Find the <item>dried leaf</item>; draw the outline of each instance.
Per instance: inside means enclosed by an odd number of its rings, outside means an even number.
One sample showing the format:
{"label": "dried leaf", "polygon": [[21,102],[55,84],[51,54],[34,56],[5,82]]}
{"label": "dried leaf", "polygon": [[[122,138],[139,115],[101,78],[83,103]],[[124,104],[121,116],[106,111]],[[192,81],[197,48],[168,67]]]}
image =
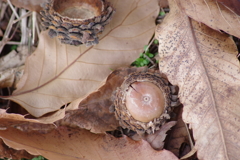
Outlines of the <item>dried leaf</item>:
{"label": "dried leaf", "polygon": [[16,85],[16,81],[17,83],[22,76],[24,71],[24,66],[20,66],[20,67],[13,68],[2,71],[0,71],[0,88],[13,87],[17,86]]}
{"label": "dried leaf", "polygon": [[183,108],[181,107],[179,112],[176,114],[178,114],[177,121],[176,125],[172,127],[171,131],[168,135],[168,139],[165,140],[165,149],[169,150],[170,151],[176,155],[177,157],[181,157],[181,155],[179,155],[179,152],[182,144],[189,144],[190,147],[190,143],[189,136],[191,135],[189,135],[185,125],[182,119],[182,114]]}
{"label": "dried leaf", "polygon": [[157,1],[147,0],[123,1],[111,0],[111,2],[117,11],[112,20],[103,33],[99,44],[93,47],[88,48],[84,46],[77,47],[68,45],[61,44],[57,39],[51,39],[44,31],[40,36],[40,42],[37,49],[27,60],[25,68],[25,72],[17,87],[10,99],[20,104],[32,115],[38,117],[50,112],[55,111],[60,109],[60,107],[78,98],[83,98],[98,88],[101,83],[111,71],[111,69],[115,69],[121,66],[127,66],[136,59],[145,44],[147,44],[152,35],[155,26],[154,22],[158,12],[158,8]]}
{"label": "dried leaf", "polygon": [[28,46],[21,46],[17,48],[17,52],[16,50],[12,50],[11,52],[4,56],[0,58],[0,71],[4,71],[8,69],[15,68],[23,65],[24,64],[26,59],[29,55],[28,50]]}
{"label": "dried leaf", "polygon": [[[4,142],[8,145],[14,148],[20,149],[25,148],[29,153],[34,154],[40,154],[49,159],[66,160],[64,159],[73,160],[84,159],[88,160],[92,159],[96,160],[105,159],[125,160],[136,159],[161,159],[178,160],[171,152],[165,150],[161,151],[157,151],[153,150],[149,144],[144,140],[136,142],[126,137],[116,138],[110,135],[93,134],[86,130],[73,128],[61,127],[54,129],[49,125],[39,124],[30,124],[24,125],[25,124],[12,127],[10,127],[6,130],[0,130],[0,136],[4,138]],[[5,123],[3,120],[0,124]]]}
{"label": "dried leaf", "polygon": [[183,117],[184,122],[189,123],[193,130],[193,134],[196,141],[195,147],[196,147],[199,159],[209,160],[238,159],[240,156],[240,126],[240,105],[239,92],[240,76],[239,63],[236,58],[237,50],[233,40],[228,35],[217,32],[204,25],[189,18],[174,1],[170,0],[170,5],[171,11],[162,24],[157,27],[156,32],[156,36],[159,41],[159,67],[162,72],[166,74],[171,83],[179,86],[179,96],[180,100],[184,106]]}
{"label": "dried leaf", "polygon": [[77,110],[73,110],[67,111],[65,117],[57,122],[55,122],[59,125],[64,125],[74,127],[78,126],[78,127],[87,129],[94,133],[104,133],[108,131],[116,130],[119,125],[117,121],[113,112],[110,112],[110,108],[113,104],[113,103],[111,99],[114,92],[122,83],[124,81],[124,77],[128,75],[133,72],[141,71],[147,68],[144,67],[140,68],[134,68],[136,67],[132,68],[120,68],[114,71],[110,74],[106,80],[105,84],[101,87],[95,92],[91,93],[90,95],[80,102],[78,102],[74,103],[79,105]]}
{"label": "dried leaf", "polygon": [[199,22],[201,22],[218,31],[222,30],[229,34],[233,35],[239,38],[240,38],[239,26],[240,24],[240,19],[239,15],[238,15],[231,10],[215,0],[197,0],[193,1],[189,0],[183,0],[185,1],[178,0],[178,4],[181,9],[181,11],[185,12],[188,16]]}
{"label": "dried leaf", "polygon": [[145,138],[154,149],[158,150],[162,150],[164,146],[164,141],[167,135],[166,132],[170,130],[170,128],[174,126],[176,123],[176,121],[172,121],[170,122],[169,122],[163,125],[160,129],[160,130],[157,131],[153,134],[147,135]]}

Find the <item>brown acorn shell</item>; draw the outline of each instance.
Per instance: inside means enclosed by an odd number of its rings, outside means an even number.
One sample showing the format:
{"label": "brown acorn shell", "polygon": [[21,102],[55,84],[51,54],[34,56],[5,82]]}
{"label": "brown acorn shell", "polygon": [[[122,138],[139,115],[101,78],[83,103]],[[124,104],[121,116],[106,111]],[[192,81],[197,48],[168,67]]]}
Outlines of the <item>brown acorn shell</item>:
{"label": "brown acorn shell", "polygon": [[[120,124],[123,128],[127,128],[131,130],[135,131],[139,134],[143,134],[146,133],[151,134],[160,129],[161,126],[169,119],[170,119],[170,113],[172,112],[171,101],[171,91],[169,82],[158,72],[135,72],[126,77],[126,78],[120,87],[116,90],[115,96],[114,106],[115,104],[115,115],[117,119],[118,119]],[[155,118],[151,121],[147,122],[142,122],[135,119],[133,117],[128,110],[126,106],[126,94],[130,86],[130,85],[135,82],[150,82],[157,86],[162,92],[164,96],[165,102],[164,110],[160,117]]]}
{"label": "brown acorn shell", "polygon": [[[61,42],[64,43],[77,46],[83,44],[87,46],[96,45],[99,41],[98,36],[103,32],[104,28],[110,21],[115,11],[108,1],[104,0],[50,0],[43,5],[44,10],[40,11],[43,20],[42,25],[50,29],[49,34],[50,37],[58,37]],[[74,15],[76,8],[83,12],[85,9],[87,13],[92,11],[92,15],[88,17],[80,17],[81,14],[76,14],[75,16],[69,17],[69,15]],[[66,12],[70,12],[67,15]]]}

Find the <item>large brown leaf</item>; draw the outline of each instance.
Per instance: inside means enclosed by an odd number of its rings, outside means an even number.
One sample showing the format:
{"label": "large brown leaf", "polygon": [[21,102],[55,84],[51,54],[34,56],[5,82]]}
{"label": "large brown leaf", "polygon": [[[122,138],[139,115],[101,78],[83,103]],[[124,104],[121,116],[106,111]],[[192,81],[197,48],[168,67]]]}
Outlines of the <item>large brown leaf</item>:
{"label": "large brown leaf", "polygon": [[40,34],[40,42],[36,50],[28,59],[26,63],[25,72],[17,87],[10,99],[20,104],[32,115],[38,117],[50,112],[55,111],[60,109],[60,107],[78,98],[83,98],[98,88],[100,84],[107,76],[112,71],[110,70],[122,66],[127,66],[136,59],[141,52],[144,45],[147,44],[154,31],[155,25],[155,21],[159,8],[156,0],[136,0],[130,1],[124,0],[122,1],[112,0],[110,1],[117,10],[112,20],[103,33],[99,44],[93,47],[88,48],[83,46],[78,47],[62,44],[56,39],[49,38],[46,31]]}
{"label": "large brown leaf", "polygon": [[[13,125],[10,127],[7,123],[7,130],[0,130],[0,137],[3,137],[4,142],[9,146],[18,149],[26,149],[29,153],[34,154],[38,154],[42,155],[50,160],[77,160],[81,159],[88,160],[100,160],[104,159],[109,160],[129,160],[134,159],[145,160],[147,159],[152,160],[159,159],[178,160],[171,152],[165,150],[161,151],[157,151],[152,149],[150,145],[145,140],[138,141],[134,141],[127,137],[116,138],[111,135],[97,134],[93,134],[86,130],[82,129],[73,128],[65,127],[58,127],[56,128],[52,125],[28,123],[27,124],[21,123],[23,124]],[[14,121],[7,119],[1,119],[0,123],[2,127],[9,121]]]}
{"label": "large brown leaf", "polygon": [[[237,51],[236,47],[231,37],[213,30],[203,24],[190,19],[175,1],[171,0],[170,5],[171,11],[162,24],[157,27],[156,32],[156,36],[159,41],[159,54],[160,58],[159,63],[160,71],[166,74],[171,83],[179,86],[179,97],[184,106],[183,119],[187,124],[188,122],[193,130],[194,138],[196,141],[195,147],[196,147],[199,159],[209,160],[238,159],[240,155],[240,104],[239,94],[240,90],[240,76],[239,63],[236,57]],[[238,31],[240,29],[238,25]]]}
{"label": "large brown leaf", "polygon": [[182,1],[183,0],[177,0],[178,4],[182,11],[183,11],[190,17],[199,22],[201,22],[216,30],[222,30],[226,32],[239,38],[240,38],[239,26],[240,24],[240,17],[230,9],[226,7],[220,3],[215,0],[193,0],[195,1],[190,0],[186,0]]}

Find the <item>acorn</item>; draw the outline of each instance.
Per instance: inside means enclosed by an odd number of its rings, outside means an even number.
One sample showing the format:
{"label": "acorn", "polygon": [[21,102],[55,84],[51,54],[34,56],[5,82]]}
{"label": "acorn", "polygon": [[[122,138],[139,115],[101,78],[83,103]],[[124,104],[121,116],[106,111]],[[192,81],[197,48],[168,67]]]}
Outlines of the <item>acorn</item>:
{"label": "acorn", "polygon": [[57,37],[63,43],[77,46],[83,44],[87,46],[98,44],[99,40],[98,36],[103,32],[104,28],[110,21],[115,11],[108,1],[104,0],[50,0],[44,4],[43,7],[44,8],[40,13],[42,16],[42,25],[49,29],[49,37]]}
{"label": "acorn", "polygon": [[163,75],[161,75],[159,71],[151,71],[149,70],[145,72],[136,72],[132,73],[126,77],[122,84],[116,91],[114,94],[114,110],[116,118],[119,120],[119,123],[122,128],[132,130],[136,132],[140,135],[146,134],[152,134],[156,131],[170,119],[172,114],[173,109],[180,104],[179,100],[177,96],[177,87],[171,85]]}

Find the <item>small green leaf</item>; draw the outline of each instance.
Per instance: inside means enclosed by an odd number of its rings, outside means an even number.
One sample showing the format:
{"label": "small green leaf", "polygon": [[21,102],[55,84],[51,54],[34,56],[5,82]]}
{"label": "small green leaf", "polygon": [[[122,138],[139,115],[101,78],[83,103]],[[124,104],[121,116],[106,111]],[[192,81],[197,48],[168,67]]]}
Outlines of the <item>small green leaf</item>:
{"label": "small green leaf", "polygon": [[148,45],[145,45],[144,48],[145,53],[148,53],[149,51]]}
{"label": "small green leaf", "polygon": [[166,13],[163,11],[162,10],[159,14],[159,16],[164,16]]}
{"label": "small green leaf", "polygon": [[12,45],[11,48],[11,50],[16,50],[18,46],[16,45]]}
{"label": "small green leaf", "polygon": [[156,44],[160,43],[159,42],[156,38],[153,43]]}

